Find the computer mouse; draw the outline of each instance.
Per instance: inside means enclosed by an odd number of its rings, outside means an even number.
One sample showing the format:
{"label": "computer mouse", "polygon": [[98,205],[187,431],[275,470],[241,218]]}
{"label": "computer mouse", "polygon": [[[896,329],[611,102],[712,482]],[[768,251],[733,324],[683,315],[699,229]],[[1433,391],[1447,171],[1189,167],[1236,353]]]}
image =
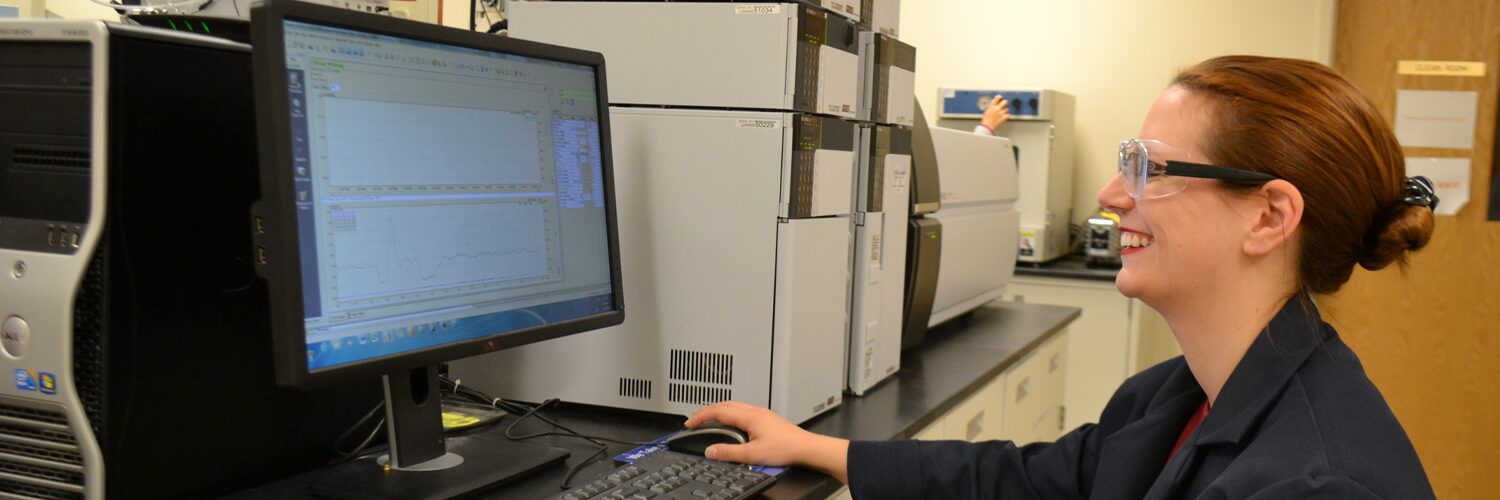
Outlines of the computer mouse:
{"label": "computer mouse", "polygon": [[703,455],[708,447],[715,444],[744,444],[750,439],[747,433],[737,428],[715,422],[707,422],[694,429],[686,429],[668,437],[665,443],[670,450],[688,454]]}

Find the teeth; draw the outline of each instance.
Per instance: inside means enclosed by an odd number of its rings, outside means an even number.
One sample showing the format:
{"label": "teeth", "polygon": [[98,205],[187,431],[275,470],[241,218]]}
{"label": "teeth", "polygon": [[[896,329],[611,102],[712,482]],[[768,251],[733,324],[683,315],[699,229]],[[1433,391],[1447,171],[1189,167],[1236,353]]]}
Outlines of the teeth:
{"label": "teeth", "polygon": [[1148,235],[1127,232],[1121,235],[1121,246],[1125,248],[1133,248],[1150,246],[1153,242],[1153,238]]}

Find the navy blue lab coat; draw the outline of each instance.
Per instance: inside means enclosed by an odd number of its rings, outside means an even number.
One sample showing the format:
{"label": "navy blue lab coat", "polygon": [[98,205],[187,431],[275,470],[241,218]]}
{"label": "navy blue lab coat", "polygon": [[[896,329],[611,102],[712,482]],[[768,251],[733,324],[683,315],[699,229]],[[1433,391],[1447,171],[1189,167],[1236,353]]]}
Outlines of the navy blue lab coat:
{"label": "navy blue lab coat", "polygon": [[1206,397],[1180,355],[1129,378],[1113,396],[1096,424],[1086,424],[1055,441],[1018,447],[1007,441],[972,443],[957,441],[864,441],[851,443],[848,454],[848,477],[854,499],[983,498],[1022,499],[1132,499],[1435,498],[1428,480],[1408,437],[1355,356],[1309,302],[1299,297],[1288,301],[1235,368],[1207,416],[1169,463],[1168,456],[1187,422]]}

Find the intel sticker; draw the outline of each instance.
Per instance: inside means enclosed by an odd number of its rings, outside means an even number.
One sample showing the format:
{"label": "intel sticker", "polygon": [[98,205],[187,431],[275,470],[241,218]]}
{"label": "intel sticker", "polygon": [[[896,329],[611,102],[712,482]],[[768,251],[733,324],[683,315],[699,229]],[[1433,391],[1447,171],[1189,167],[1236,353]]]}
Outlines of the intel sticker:
{"label": "intel sticker", "polygon": [[17,388],[21,390],[33,391],[37,390],[35,379],[30,371],[23,369],[15,369],[15,383]]}

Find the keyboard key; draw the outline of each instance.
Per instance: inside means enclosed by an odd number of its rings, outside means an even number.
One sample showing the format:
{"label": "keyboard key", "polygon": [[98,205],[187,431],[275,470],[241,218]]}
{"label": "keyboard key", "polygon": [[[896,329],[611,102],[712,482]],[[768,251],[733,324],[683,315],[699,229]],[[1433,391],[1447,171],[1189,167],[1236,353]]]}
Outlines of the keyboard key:
{"label": "keyboard key", "polygon": [[690,457],[674,452],[662,451],[644,456],[634,464],[623,464],[600,474],[584,485],[558,494],[552,499],[573,500],[663,500],[671,499],[746,500],[753,498],[751,493],[761,491],[775,481],[774,477],[752,471],[742,466],[711,461],[701,457]]}

